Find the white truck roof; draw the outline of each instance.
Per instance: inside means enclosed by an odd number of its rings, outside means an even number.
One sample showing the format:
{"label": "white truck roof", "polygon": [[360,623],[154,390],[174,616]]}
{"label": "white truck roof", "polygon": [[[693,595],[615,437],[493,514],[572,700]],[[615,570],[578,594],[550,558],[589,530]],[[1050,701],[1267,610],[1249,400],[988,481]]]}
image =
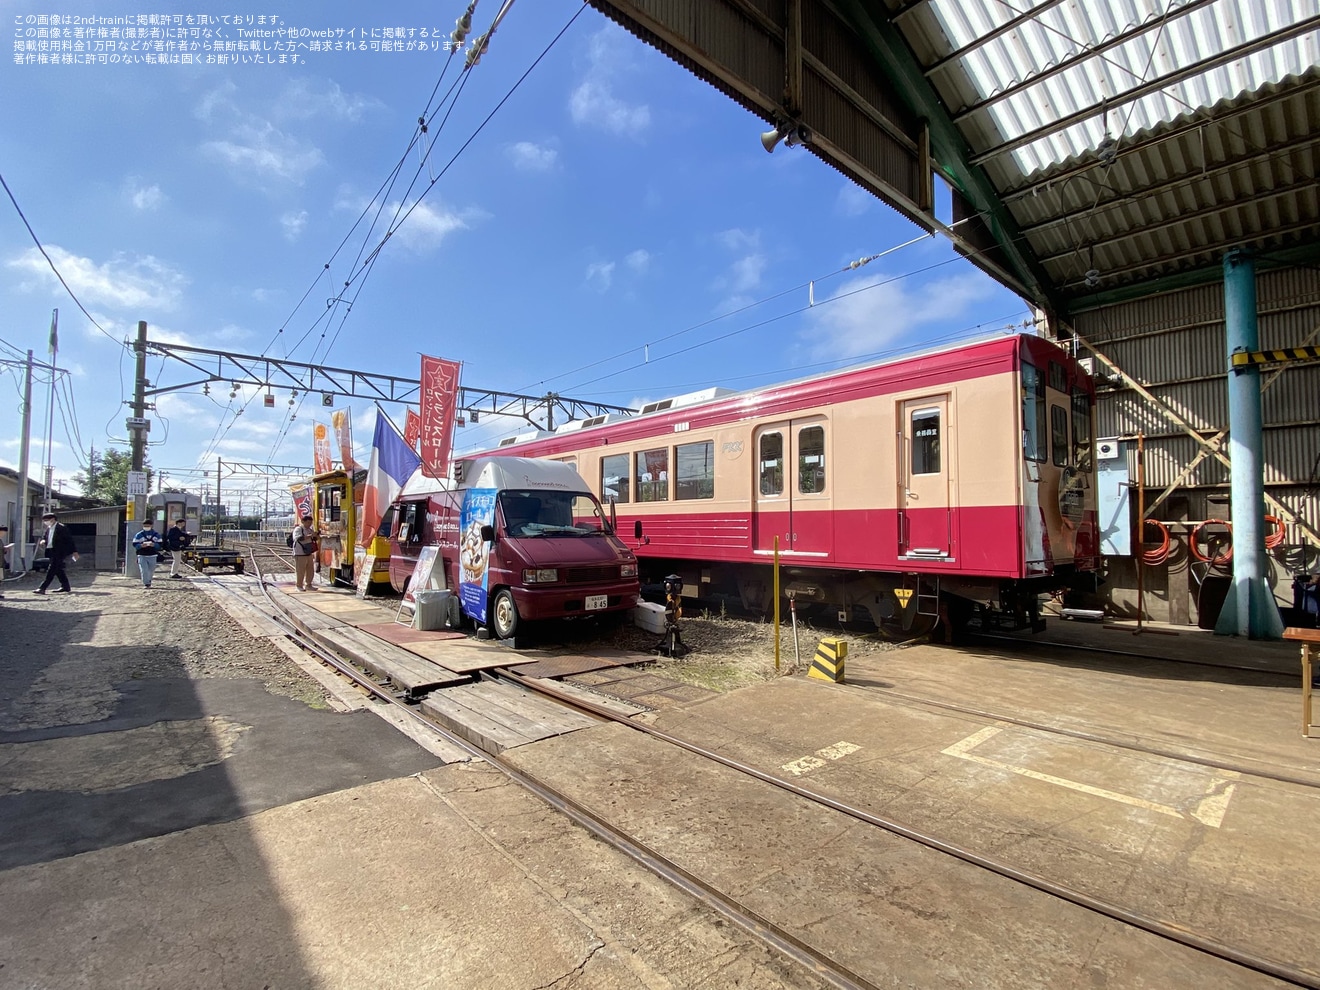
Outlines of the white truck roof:
{"label": "white truck roof", "polygon": [[505,457],[483,457],[464,463],[463,487],[502,489],[545,489],[576,492],[590,492],[589,486],[572,465],[564,462],[535,458]]}
{"label": "white truck roof", "polygon": [[571,464],[546,459],[496,456],[463,460],[463,484],[458,484],[448,479],[437,479],[424,474],[421,468],[416,469],[403,486],[396,500],[403,501],[417,499],[434,493],[463,488],[522,489],[530,490],[543,489],[577,492],[590,492],[590,487]]}

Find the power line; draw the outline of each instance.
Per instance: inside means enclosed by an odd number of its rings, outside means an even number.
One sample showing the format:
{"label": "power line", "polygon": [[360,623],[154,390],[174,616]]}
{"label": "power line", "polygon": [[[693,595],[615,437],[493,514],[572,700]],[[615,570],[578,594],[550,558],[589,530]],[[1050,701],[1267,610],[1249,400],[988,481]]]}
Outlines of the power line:
{"label": "power line", "polygon": [[28,221],[2,174],[0,174],[0,182],[37,248],[42,255],[69,296],[87,318],[101,333],[121,347],[125,346],[122,341],[118,341],[95,320],[87,310],[65,280]]}

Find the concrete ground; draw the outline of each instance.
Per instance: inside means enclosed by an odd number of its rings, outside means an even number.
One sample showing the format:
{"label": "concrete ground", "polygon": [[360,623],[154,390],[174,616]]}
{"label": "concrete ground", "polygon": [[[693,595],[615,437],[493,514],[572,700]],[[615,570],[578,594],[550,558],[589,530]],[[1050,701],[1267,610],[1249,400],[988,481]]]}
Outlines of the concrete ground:
{"label": "concrete ground", "polygon": [[[292,665],[271,639],[254,639],[191,582],[159,582],[150,590],[121,577],[78,575],[74,595],[41,599],[10,584],[0,605],[0,945],[0,988],[335,988],[744,987],[762,989],[821,986],[818,981],[602,844],[487,766],[434,739],[411,740],[365,707],[354,691],[337,697]],[[299,699],[283,683],[290,669],[305,683]]]}
{"label": "concrete ground", "polygon": [[[100,578],[87,594],[52,603],[0,601],[0,820],[18,825],[0,836],[0,910],[13,922],[0,929],[0,987],[280,986],[589,987],[813,987],[816,981],[601,844],[487,766],[423,738],[397,737],[350,696],[298,702],[272,693],[267,670],[229,683],[191,654],[169,619],[193,601],[150,602],[120,578]],[[1318,881],[1309,834],[1320,794],[1320,743],[1297,735],[1298,685],[1275,674],[1168,665],[1080,652],[1027,660],[997,647],[958,650],[921,646],[850,659],[844,685],[796,676],[726,694],[666,689],[656,668],[589,678],[595,690],[666,701],[643,721],[914,830],[1287,966],[1320,973]],[[613,724],[510,750],[518,766],[569,793],[661,854],[883,987],[1268,987],[1282,984],[1026,888]],[[1193,649],[1239,652],[1287,669],[1294,647],[1203,638]],[[214,609],[216,630],[249,663],[279,638],[252,639]],[[144,648],[178,651],[178,664],[139,664]],[[1204,765],[1207,761],[1284,774],[1290,782]]]}

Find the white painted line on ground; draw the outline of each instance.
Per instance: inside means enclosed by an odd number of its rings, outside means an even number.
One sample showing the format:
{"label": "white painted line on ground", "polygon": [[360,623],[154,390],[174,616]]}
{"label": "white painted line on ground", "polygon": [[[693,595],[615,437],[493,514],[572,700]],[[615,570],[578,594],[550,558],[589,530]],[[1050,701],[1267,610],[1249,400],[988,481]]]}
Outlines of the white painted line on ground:
{"label": "white painted line on ground", "polygon": [[1003,762],[973,754],[973,749],[1002,731],[1000,727],[988,726],[943,750],[944,754],[1102,798],[1185,820],[1191,818],[1213,828],[1220,828],[1235,787],[1233,781],[1240,775],[1231,771],[1220,771],[1225,777],[1212,777],[1207,786],[1207,793],[1189,815],[1173,807]]}
{"label": "white painted line on ground", "polygon": [[839,759],[859,750],[861,746],[842,741],[833,745],[817,751],[816,756],[808,756],[784,765],[780,768],[794,775],[801,775],[826,765],[826,761]]}

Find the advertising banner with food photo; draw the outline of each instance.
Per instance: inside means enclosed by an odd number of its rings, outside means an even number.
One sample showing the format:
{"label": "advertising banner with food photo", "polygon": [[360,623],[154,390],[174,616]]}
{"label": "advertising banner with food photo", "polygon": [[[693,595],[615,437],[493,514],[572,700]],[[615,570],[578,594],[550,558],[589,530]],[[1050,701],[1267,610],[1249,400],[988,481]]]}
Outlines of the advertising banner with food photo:
{"label": "advertising banner with food photo", "polygon": [[333,470],[333,460],[332,456],[329,429],[325,424],[318,422],[313,422],[313,470],[315,474],[322,474]]}
{"label": "advertising banner with food photo", "polygon": [[487,623],[489,543],[481,539],[482,526],[493,525],[498,490],[492,489],[470,489],[466,491],[460,517],[459,556],[460,560],[459,593],[464,611],[482,625]]}

